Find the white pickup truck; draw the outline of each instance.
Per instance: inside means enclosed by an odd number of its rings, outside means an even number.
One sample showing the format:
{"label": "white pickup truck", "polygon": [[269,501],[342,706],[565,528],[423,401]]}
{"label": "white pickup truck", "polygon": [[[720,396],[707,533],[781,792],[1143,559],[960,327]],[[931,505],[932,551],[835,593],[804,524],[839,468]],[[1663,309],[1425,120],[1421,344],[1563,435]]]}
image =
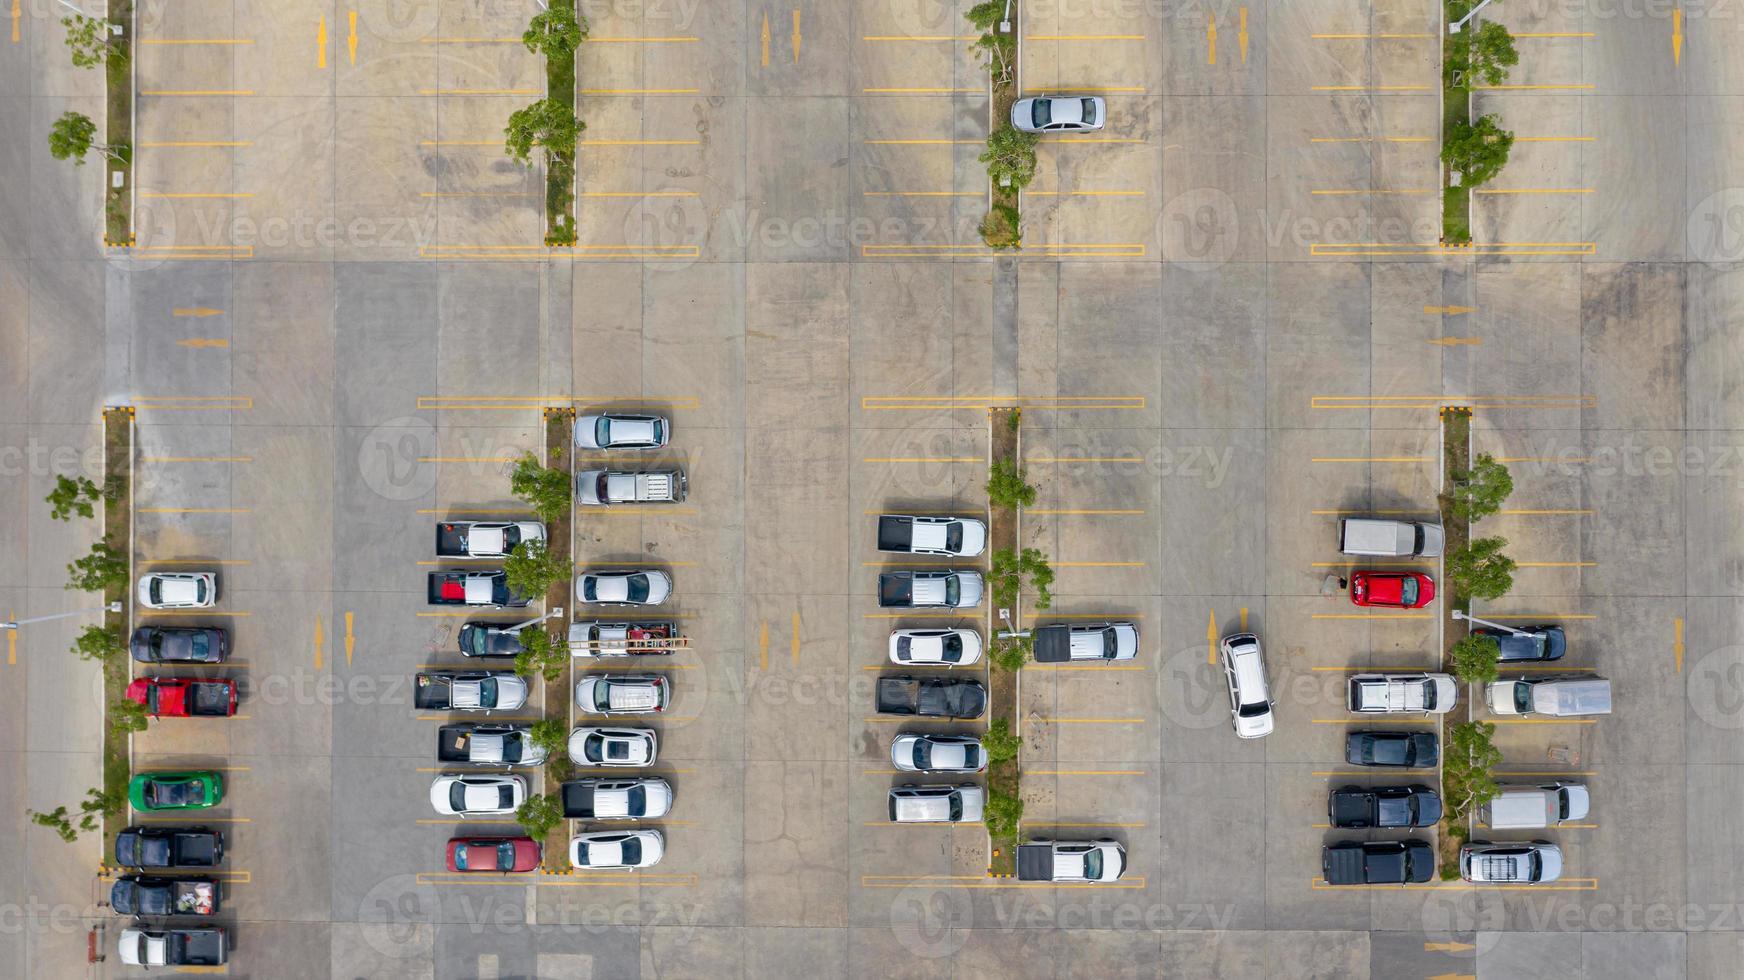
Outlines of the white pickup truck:
{"label": "white pickup truck", "polygon": [[521,543],[546,540],[545,525],[535,522],[461,522],[441,522],[436,525],[436,553],[438,557],[466,559],[500,559],[506,557]]}
{"label": "white pickup truck", "polygon": [[595,470],[578,473],[576,479],[576,498],[578,503],[589,505],[606,505],[626,503],[675,503],[684,501],[687,494],[687,477],[681,469],[666,471],[638,472]]}
{"label": "white pickup truck", "polygon": [[878,524],[878,551],[894,553],[934,555],[953,557],[976,557],[985,549],[986,527],[981,521],[961,518],[892,515],[882,515]]}
{"label": "white pickup truck", "polygon": [[975,571],[954,570],[950,571],[905,571],[885,573],[879,576],[879,606],[887,608],[918,608],[931,607],[968,608],[980,605],[983,589],[983,580],[981,574]]}
{"label": "white pickup truck", "polygon": [[1113,882],[1121,878],[1126,867],[1126,854],[1123,846],[1110,838],[1091,841],[1059,841],[1036,839],[1017,847],[1017,879],[1021,881],[1043,881],[1081,883]]}
{"label": "white pickup truck", "polygon": [[1425,672],[1402,674],[1356,674],[1349,679],[1347,704],[1350,711],[1358,713],[1407,713],[1442,714],[1452,710],[1457,700],[1458,685],[1450,674]]}

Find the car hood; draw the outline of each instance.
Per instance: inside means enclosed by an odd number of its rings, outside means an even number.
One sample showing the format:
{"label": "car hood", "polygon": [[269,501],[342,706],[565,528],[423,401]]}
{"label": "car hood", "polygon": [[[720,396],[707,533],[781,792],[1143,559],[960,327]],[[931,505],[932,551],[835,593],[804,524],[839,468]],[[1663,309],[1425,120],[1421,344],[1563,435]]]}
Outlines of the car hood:
{"label": "car hood", "polygon": [[1568,803],[1568,815],[1566,819],[1570,821],[1581,820],[1588,816],[1590,808],[1590,796],[1585,785],[1566,785],[1562,791],[1567,795]]}
{"label": "car hood", "polygon": [[986,529],[984,524],[977,520],[964,519],[959,522],[962,528],[960,554],[964,557],[973,557],[981,554],[985,547],[986,539]]}
{"label": "car hood", "polygon": [[1135,626],[1128,623],[1117,623],[1112,626],[1116,640],[1115,660],[1131,660],[1137,655],[1139,642],[1139,635]]}

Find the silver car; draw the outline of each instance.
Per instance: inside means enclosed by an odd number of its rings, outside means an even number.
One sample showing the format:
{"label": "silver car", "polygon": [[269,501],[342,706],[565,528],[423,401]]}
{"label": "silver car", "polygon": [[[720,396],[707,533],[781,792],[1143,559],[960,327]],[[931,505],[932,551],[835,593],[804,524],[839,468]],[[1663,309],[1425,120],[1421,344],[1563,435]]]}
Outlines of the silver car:
{"label": "silver car", "polygon": [[899,770],[911,772],[933,772],[972,773],[984,770],[987,764],[987,756],[979,739],[973,736],[902,733],[893,740],[891,751],[892,764]]}
{"label": "silver car", "polygon": [[669,421],[659,416],[609,412],[579,416],[575,421],[574,437],[577,447],[593,450],[641,450],[662,448],[668,444],[671,434]]}
{"label": "silver car", "polygon": [[1013,104],[1011,112],[1011,124],[1020,131],[1039,133],[1070,132],[1094,132],[1102,129],[1106,119],[1105,100],[1096,96],[1083,97],[1056,95],[1022,99]]}
{"label": "silver car", "polygon": [[594,571],[586,572],[577,577],[575,585],[578,601],[594,604],[631,606],[658,605],[665,602],[672,594],[672,580],[665,572],[653,569]]}

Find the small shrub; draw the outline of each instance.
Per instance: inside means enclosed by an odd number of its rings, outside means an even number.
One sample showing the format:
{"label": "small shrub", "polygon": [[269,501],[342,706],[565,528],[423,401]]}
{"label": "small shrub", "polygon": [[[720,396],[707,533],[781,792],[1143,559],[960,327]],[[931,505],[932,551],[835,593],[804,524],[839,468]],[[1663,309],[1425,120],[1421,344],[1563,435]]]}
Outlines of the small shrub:
{"label": "small shrub", "polygon": [[992,642],[990,655],[993,663],[1001,669],[1014,672],[1020,670],[1029,662],[1033,649],[1033,639],[1029,637],[998,637]]}
{"label": "small shrub", "polygon": [[529,739],[534,745],[543,749],[553,758],[561,756],[567,749],[569,731],[566,725],[559,719],[543,719],[532,724],[529,730]]}
{"label": "small shrub", "polygon": [[535,841],[543,841],[550,831],[564,819],[562,806],[558,797],[550,794],[542,794],[529,797],[516,811],[515,819]]}
{"label": "small shrub", "polygon": [[985,798],[983,819],[988,833],[991,837],[998,839],[1015,839],[1024,810],[1024,804],[1021,797],[998,790],[990,790]]}
{"label": "small shrub", "polygon": [[119,737],[132,733],[143,731],[148,727],[149,717],[145,705],[124,697],[111,701],[108,720],[111,733]]}
{"label": "small shrub", "polygon": [[93,68],[110,62],[112,68],[125,66],[127,59],[126,48],[115,41],[115,36],[109,33],[107,21],[79,14],[62,18],[61,22],[66,31],[66,43],[74,66],[80,68]]}
{"label": "small shrub", "polygon": [[1489,454],[1480,454],[1470,469],[1456,471],[1452,476],[1453,487],[1447,495],[1450,512],[1460,519],[1475,521],[1498,512],[1513,490],[1513,481],[1507,467]]}
{"label": "small shrub", "polygon": [[1494,638],[1479,634],[1468,634],[1455,642],[1450,650],[1452,673],[1461,680],[1470,683],[1488,683],[1498,678],[1499,646]]}
{"label": "small shrub", "polygon": [[74,513],[86,519],[95,517],[94,504],[105,498],[105,492],[84,476],[71,478],[57,475],[55,489],[44,499],[51,507],[51,518],[58,521],[69,521]]}
{"label": "small shrub", "polygon": [[511,474],[511,494],[528,504],[542,520],[553,523],[567,514],[571,503],[571,486],[568,472],[543,466],[532,452],[528,452],[518,460]]}
{"label": "small shrub", "polygon": [[990,764],[997,764],[1012,760],[1017,757],[1022,741],[1021,736],[1012,733],[1007,719],[1000,718],[993,721],[981,740]]}
{"label": "small shrub", "polygon": [[1474,540],[1466,547],[1450,553],[1446,558],[1446,573],[1458,596],[1489,600],[1497,599],[1511,590],[1516,562],[1501,552],[1507,545],[1507,540],[1498,536]]}
{"label": "small shrub", "polygon": [[567,645],[539,626],[530,626],[520,631],[519,638],[523,649],[515,656],[514,669],[517,674],[527,678],[538,675],[547,681],[556,681],[561,677],[569,658]]}
{"label": "small shrub", "polygon": [[992,463],[986,485],[986,491],[992,506],[1011,508],[1027,507],[1033,505],[1037,492],[1035,487],[1026,482],[1027,471],[1010,458],[996,460]]}
{"label": "small shrub", "polygon": [[996,251],[1020,249],[1022,244],[1021,225],[1021,216],[1017,208],[1003,203],[994,203],[977,228],[985,244]]}
{"label": "small shrub", "polygon": [[514,547],[504,562],[503,568],[509,589],[516,595],[533,598],[543,595],[552,585],[567,578],[570,572],[569,563],[550,550],[544,541],[524,541]]}
{"label": "small shrub", "polygon": [[90,625],[81,630],[74,642],[73,651],[85,660],[107,661],[119,658],[127,652],[126,643],[118,630],[98,625]]}
{"label": "small shrub", "polygon": [[94,543],[89,554],[76,560],[68,565],[69,581],[67,588],[93,592],[102,592],[110,588],[124,589],[128,586],[129,566],[126,556],[102,542]]}
{"label": "small shrub", "polygon": [[1015,192],[1028,186],[1034,179],[1037,163],[1036,147],[1039,141],[1039,134],[1019,131],[1008,122],[988,135],[986,150],[980,154],[979,161],[987,165],[988,176],[996,187]]}

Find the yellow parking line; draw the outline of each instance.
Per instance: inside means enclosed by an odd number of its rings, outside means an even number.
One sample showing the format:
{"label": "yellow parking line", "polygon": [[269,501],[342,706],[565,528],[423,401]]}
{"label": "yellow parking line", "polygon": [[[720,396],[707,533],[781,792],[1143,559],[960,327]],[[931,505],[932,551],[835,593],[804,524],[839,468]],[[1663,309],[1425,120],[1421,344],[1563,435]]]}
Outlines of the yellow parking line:
{"label": "yellow parking line", "polygon": [[254,145],[253,141],[247,140],[239,141],[142,141],[136,145],[141,148],[151,148],[246,147]]}
{"label": "yellow parking line", "polygon": [[975,618],[979,615],[975,609],[969,609],[961,611],[947,610],[932,610],[914,609],[899,613],[871,613],[863,614],[863,618],[884,619],[935,618],[970,619]]}
{"label": "yellow parking line", "polygon": [[1515,564],[1520,568],[1576,568],[1595,567],[1599,563],[1592,561],[1535,562],[1531,561],[1520,561]]}
{"label": "yellow parking line", "polygon": [[944,822],[920,823],[896,823],[886,820],[884,821],[865,821],[862,825],[868,827],[919,828],[949,829],[953,827],[972,826],[984,826],[983,821],[961,821],[956,823]]}
{"label": "yellow parking line", "polygon": [[1420,671],[1433,669],[1434,665],[1352,665],[1330,666],[1311,666],[1309,670],[1319,672],[1347,672],[1386,671]]}
{"label": "yellow parking line", "polygon": [[1139,568],[1146,567],[1147,563],[1142,561],[1101,561],[1097,562],[1085,561],[1065,561],[1053,563],[1052,568],[1094,568],[1099,567],[1122,568]]}
{"label": "yellow parking line", "polygon": [[519,455],[510,455],[506,456],[421,456],[416,459],[421,463],[445,463],[510,462],[523,458]]}
{"label": "yellow parking line", "polygon": [[201,192],[176,192],[172,193],[152,192],[141,192],[140,197],[146,199],[238,199],[251,198],[255,196],[252,192],[245,193]]}
{"label": "yellow parking line", "polygon": [[1405,774],[1416,774],[1434,770],[1415,767],[1413,768],[1399,768],[1377,769],[1318,771],[1312,771],[1311,775],[1319,777],[1334,777],[1341,776],[1348,777]]}
{"label": "yellow parking line", "polygon": [[542,90],[534,89],[420,89],[419,94],[423,96],[459,96],[482,95],[540,95]]}
{"label": "yellow parking line", "polygon": [[1129,40],[1145,40],[1147,35],[1141,34],[1078,34],[1074,35],[1025,35],[1025,41],[1106,41]]}
{"label": "yellow parking line", "polygon": [[529,509],[522,507],[516,508],[498,508],[494,509],[480,508],[431,508],[419,509],[415,512],[419,514],[485,515],[509,515],[529,517],[533,516]]}
{"label": "yellow parking line", "polygon": [[134,408],[148,408],[156,410],[245,410],[254,408],[252,398],[245,396],[136,396],[133,402]]}
{"label": "yellow parking line", "polygon": [[140,560],[140,564],[157,566],[157,565],[230,566],[251,564],[251,560],[197,559],[154,559],[146,558]]}
{"label": "yellow parking line", "polygon": [[958,140],[954,139],[891,139],[887,140],[863,140],[863,144],[868,145],[979,145],[984,144],[985,140],[973,139]]}
{"label": "yellow parking line", "polygon": [[1533,457],[1519,456],[1517,457],[1496,457],[1497,462],[1510,463],[1526,462],[1547,463],[1558,463],[1581,464],[1592,462],[1591,457]]}
{"label": "yellow parking line", "polygon": [[861,405],[862,410],[901,409],[907,410],[949,408],[982,410],[1000,407],[1016,407],[1042,409],[1058,409],[1062,408],[1083,409],[1089,408],[1138,410],[1146,408],[1147,398],[1141,395],[1123,396],[1101,396],[1095,395],[1065,396],[862,396]]}
{"label": "yellow parking line", "polygon": [[253,90],[142,90],[139,94],[143,96],[172,97],[234,96],[251,96],[255,94]]}
{"label": "yellow parking line", "polygon": [[1436,516],[1436,512],[1427,510],[1385,509],[1365,509],[1317,509],[1309,511],[1312,515],[1321,516],[1335,516],[1357,514],[1368,514],[1394,516],[1408,516],[1429,517]]}
{"label": "yellow parking line", "polygon": [[[657,145],[700,145],[701,140],[685,139],[603,139],[599,140],[578,140],[578,147],[601,146],[634,146]],[[495,141],[487,145],[499,145],[502,141]]]}
{"label": "yellow parking line", "polygon": [[1566,613],[1539,613],[1505,614],[1490,612],[1485,612],[1483,618],[1522,621],[1590,620],[1598,618],[1595,614]]}
{"label": "yellow parking line", "polygon": [[1528,38],[1535,39],[1558,38],[1592,38],[1596,36],[1594,32],[1523,32],[1511,34],[1515,39]]}
{"label": "yellow parking line", "polygon": [[600,43],[604,44],[621,43],[635,44],[640,43],[697,43],[701,38],[694,36],[653,36],[649,37],[589,37],[585,39],[585,43]]}
{"label": "yellow parking line", "polygon": [[863,35],[860,40],[871,42],[903,42],[907,41],[922,42],[967,41],[978,40],[979,35]]}
{"label": "yellow parking line", "polygon": [[1595,142],[1597,137],[1586,136],[1515,136],[1515,143],[1526,142]]}
{"label": "yellow parking line", "polygon": [[1511,85],[1506,84],[1493,86],[1487,85],[1477,85],[1472,87],[1482,90],[1591,90],[1596,87],[1592,84],[1523,85]]}
{"label": "yellow parking line", "polygon": [[[1114,144],[1138,144],[1147,142],[1147,140],[1139,138],[1099,137],[1057,137],[1049,141],[1053,143],[1091,143]],[[967,141],[979,143],[984,141]]]}
{"label": "yellow parking line", "polygon": [[1328,614],[1311,614],[1311,619],[1326,619],[1339,620],[1348,619],[1361,620],[1365,619],[1380,620],[1405,619],[1427,619],[1431,618],[1430,614],[1424,613],[1350,613]]}
{"label": "yellow parking line", "polygon": [[983,876],[891,876],[861,875],[861,886],[868,888],[907,888],[921,885],[932,888],[995,889],[1025,889],[1029,888],[1114,890],[1141,889],[1146,888],[1144,876],[1125,878],[1111,883],[1059,884],[1051,882],[1020,882],[1013,879],[990,878]]}
{"label": "yellow parking line", "polygon": [[1352,39],[1375,40],[1429,39],[1437,35],[1426,33],[1316,33],[1309,36],[1313,39]]}
{"label": "yellow parking line", "polygon": [[1147,826],[1146,822],[1064,822],[1037,820],[1025,820],[1023,824],[1027,826],[1052,828],[1093,829],[1101,828],[1112,829],[1133,829]]}
{"label": "yellow parking line", "polygon": [[420,43],[429,44],[483,44],[506,43],[523,43],[523,38],[516,36],[488,37],[462,37],[458,36],[448,37],[439,36],[435,37],[420,38]]}
{"label": "yellow parking line", "polygon": [[1445,405],[1452,404],[1486,409],[1526,408],[1584,409],[1596,407],[1596,396],[1578,395],[1467,396],[1461,397],[1434,395],[1417,396],[1312,396],[1310,407],[1316,409],[1357,409],[1376,410],[1391,409],[1438,410]]}
{"label": "yellow parking line", "polygon": [[1422,890],[1484,889],[1493,890],[1525,890],[1533,892],[1552,891],[1596,891],[1598,886],[1598,878],[1566,879],[1560,879],[1564,884],[1481,884],[1466,882],[1407,884],[1347,885],[1330,885],[1319,879],[1311,879],[1311,889],[1316,890],[1389,890],[1396,891],[1401,889]]}
{"label": "yellow parking line", "polygon": [[1491,717],[1483,720],[1495,724],[1564,724],[1587,725],[1595,724],[1597,719],[1587,718],[1507,718]]}
{"label": "yellow parking line", "polygon": [[[1310,719],[1313,724],[1362,724],[1371,723],[1373,719],[1357,716],[1347,718],[1327,719]],[[1440,719],[1432,718],[1415,718],[1403,719],[1389,716],[1385,721],[1386,724],[1437,724]]]}
{"label": "yellow parking line", "polygon": [[1088,87],[1067,87],[1033,88],[1024,90],[1026,94],[1070,93],[1094,94],[1099,93],[1132,93],[1143,94],[1146,90],[1141,86],[1092,86]]}
{"label": "yellow parking line", "polygon": [[1359,137],[1314,137],[1309,139],[1309,143],[1344,143],[1351,142],[1356,143],[1379,142],[1410,143],[1430,143],[1435,141],[1433,137],[1383,137],[1361,136]]}
{"label": "yellow parking line", "polygon": [[1024,460],[1029,463],[1142,463],[1145,459],[1139,456],[1117,457],[1057,457],[1033,456]]}
{"label": "yellow parking line", "polygon": [[953,191],[864,191],[862,196],[871,197],[979,197],[984,195],[984,191],[961,192]]}
{"label": "yellow parking line", "polygon": [[1033,671],[1090,671],[1094,672],[1117,671],[1144,671],[1152,668],[1145,665],[1114,665],[1103,663],[1069,664],[1032,664],[1026,665],[1025,669]]}
{"label": "yellow parking line", "polygon": [[695,197],[701,196],[698,191],[655,191],[651,192],[637,191],[620,192],[606,191],[579,192],[578,197],[587,198],[662,198]]}

